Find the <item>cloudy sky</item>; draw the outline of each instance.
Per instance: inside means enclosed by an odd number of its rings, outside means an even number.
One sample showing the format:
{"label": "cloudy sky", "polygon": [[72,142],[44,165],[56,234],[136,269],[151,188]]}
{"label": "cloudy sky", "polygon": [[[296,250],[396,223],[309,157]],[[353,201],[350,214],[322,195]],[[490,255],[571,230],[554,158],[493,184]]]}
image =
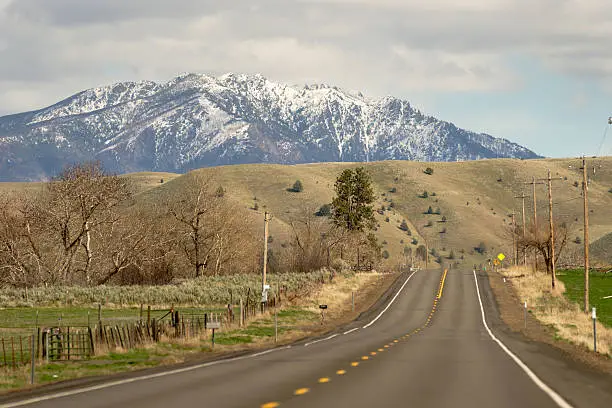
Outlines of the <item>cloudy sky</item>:
{"label": "cloudy sky", "polygon": [[[612,0],[215,0],[0,0],[0,115],[41,108],[81,90],[120,81],[145,79],[165,81],[182,72],[221,74],[227,72],[260,73],[274,80],[295,84],[323,82],[378,96],[391,95],[407,99],[425,112],[465,128],[511,139],[547,156],[555,157],[598,154],[612,108]],[[612,128],[601,153],[612,154]]]}

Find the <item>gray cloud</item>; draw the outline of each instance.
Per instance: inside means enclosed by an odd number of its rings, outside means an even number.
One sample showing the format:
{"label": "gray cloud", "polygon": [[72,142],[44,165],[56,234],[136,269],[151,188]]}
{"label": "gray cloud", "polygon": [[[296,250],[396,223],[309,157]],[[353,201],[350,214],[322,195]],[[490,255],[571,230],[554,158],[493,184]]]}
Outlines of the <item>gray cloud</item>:
{"label": "gray cloud", "polygon": [[612,33],[612,3],[605,0],[468,0],[459,2],[452,0],[304,0],[219,1],[155,0],[14,0],[0,0],[0,113],[36,108],[51,103],[75,90],[121,80],[142,79],[164,80],[184,71],[220,73],[229,71],[262,73],[274,79],[296,83],[323,81],[376,94],[407,94],[418,91],[481,91],[505,89],[521,85],[520,73],[513,70],[512,57],[519,56],[536,59],[552,70],[572,75],[595,77],[608,84],[612,77],[612,48],[608,46]]}

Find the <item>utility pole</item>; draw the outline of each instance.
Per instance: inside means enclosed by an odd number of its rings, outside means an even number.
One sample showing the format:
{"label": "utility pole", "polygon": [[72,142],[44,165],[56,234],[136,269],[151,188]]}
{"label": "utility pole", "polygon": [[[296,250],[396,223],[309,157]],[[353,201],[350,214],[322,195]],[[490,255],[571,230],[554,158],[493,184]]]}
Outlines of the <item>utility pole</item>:
{"label": "utility pole", "polygon": [[[522,199],[522,231],[523,245],[524,245],[526,237],[526,224],[525,203],[525,199],[528,197],[523,193],[522,192],[520,196],[516,196],[513,198],[518,198]],[[527,263],[527,256],[525,248],[523,248],[523,263],[526,267]]]}
{"label": "utility pole", "polygon": [[584,270],[585,268],[584,277],[584,307],[585,313],[589,313],[589,230],[588,207],[588,180],[586,160],[584,156],[582,158],[583,182],[583,196],[584,218]]}
{"label": "utility pole", "polygon": [[[536,186],[536,185],[545,183],[541,182],[536,182],[535,176],[532,177],[532,182],[526,182],[525,184],[532,184],[533,204],[533,218],[534,234],[534,238],[537,242],[538,237],[538,233],[537,210]],[[537,269],[537,250],[538,249],[534,248],[534,273]]]}
{"label": "utility pole", "polygon": [[513,247],[513,262],[516,267],[518,263],[517,260],[518,248],[516,240],[516,219],[515,217],[516,213],[514,209],[511,215],[512,217],[512,227]]}
{"label": "utility pole", "polygon": [[266,282],[267,263],[268,253],[268,245],[269,223],[270,218],[268,212],[264,212],[264,249],[263,258],[262,281],[262,297],[265,292]]}
{"label": "utility pole", "polygon": [[428,267],[428,258],[429,254],[428,243],[426,239],[425,241],[426,251],[425,264],[425,268],[427,271]]}
{"label": "utility pole", "polygon": [[552,170],[548,169],[548,178],[544,179],[547,183],[548,188],[549,208],[549,231],[550,249],[551,273],[551,278],[552,287],[554,290],[556,281],[555,260],[555,251],[554,232],[553,211],[552,188],[552,182],[551,171]]}

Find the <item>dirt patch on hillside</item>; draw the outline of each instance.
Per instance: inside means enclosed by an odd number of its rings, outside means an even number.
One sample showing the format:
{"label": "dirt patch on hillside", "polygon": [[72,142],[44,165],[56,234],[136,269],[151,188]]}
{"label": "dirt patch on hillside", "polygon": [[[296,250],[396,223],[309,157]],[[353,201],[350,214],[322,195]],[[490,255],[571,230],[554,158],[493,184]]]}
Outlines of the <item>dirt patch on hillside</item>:
{"label": "dirt patch on hillside", "polygon": [[584,346],[574,344],[562,339],[556,337],[555,330],[544,325],[530,313],[528,315],[526,328],[525,329],[524,309],[521,301],[509,279],[504,282],[503,276],[497,272],[487,271],[489,279],[490,286],[495,296],[495,299],[503,322],[514,332],[520,333],[530,340],[539,342],[551,345],[560,350],[567,356],[573,360],[587,365],[607,373],[612,374],[612,359],[607,356],[593,353]]}

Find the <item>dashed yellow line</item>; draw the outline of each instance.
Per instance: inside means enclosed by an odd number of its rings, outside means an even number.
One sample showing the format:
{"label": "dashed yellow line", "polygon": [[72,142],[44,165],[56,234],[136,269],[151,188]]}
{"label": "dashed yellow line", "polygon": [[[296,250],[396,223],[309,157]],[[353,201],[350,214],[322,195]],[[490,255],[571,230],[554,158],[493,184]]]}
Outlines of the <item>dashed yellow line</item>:
{"label": "dashed yellow line", "polygon": [[367,360],[370,358],[367,356],[362,356],[361,359],[363,360]]}
{"label": "dashed yellow line", "polygon": [[327,377],[321,377],[323,378],[319,378],[318,382],[324,384],[322,383],[327,383],[331,380]]}
{"label": "dashed yellow line", "polygon": [[261,405],[260,408],[274,408],[279,407],[280,404],[277,402],[269,402]]}
{"label": "dashed yellow line", "polygon": [[336,372],[337,375],[342,375],[346,374],[346,371],[342,369],[337,371]]}
{"label": "dashed yellow line", "polygon": [[299,396],[299,395],[303,395],[309,392],[311,390],[308,388],[300,388],[296,390],[295,389],[294,395]]}
{"label": "dashed yellow line", "polygon": [[353,367],[357,367],[359,364],[359,362],[351,362],[351,366]]}

